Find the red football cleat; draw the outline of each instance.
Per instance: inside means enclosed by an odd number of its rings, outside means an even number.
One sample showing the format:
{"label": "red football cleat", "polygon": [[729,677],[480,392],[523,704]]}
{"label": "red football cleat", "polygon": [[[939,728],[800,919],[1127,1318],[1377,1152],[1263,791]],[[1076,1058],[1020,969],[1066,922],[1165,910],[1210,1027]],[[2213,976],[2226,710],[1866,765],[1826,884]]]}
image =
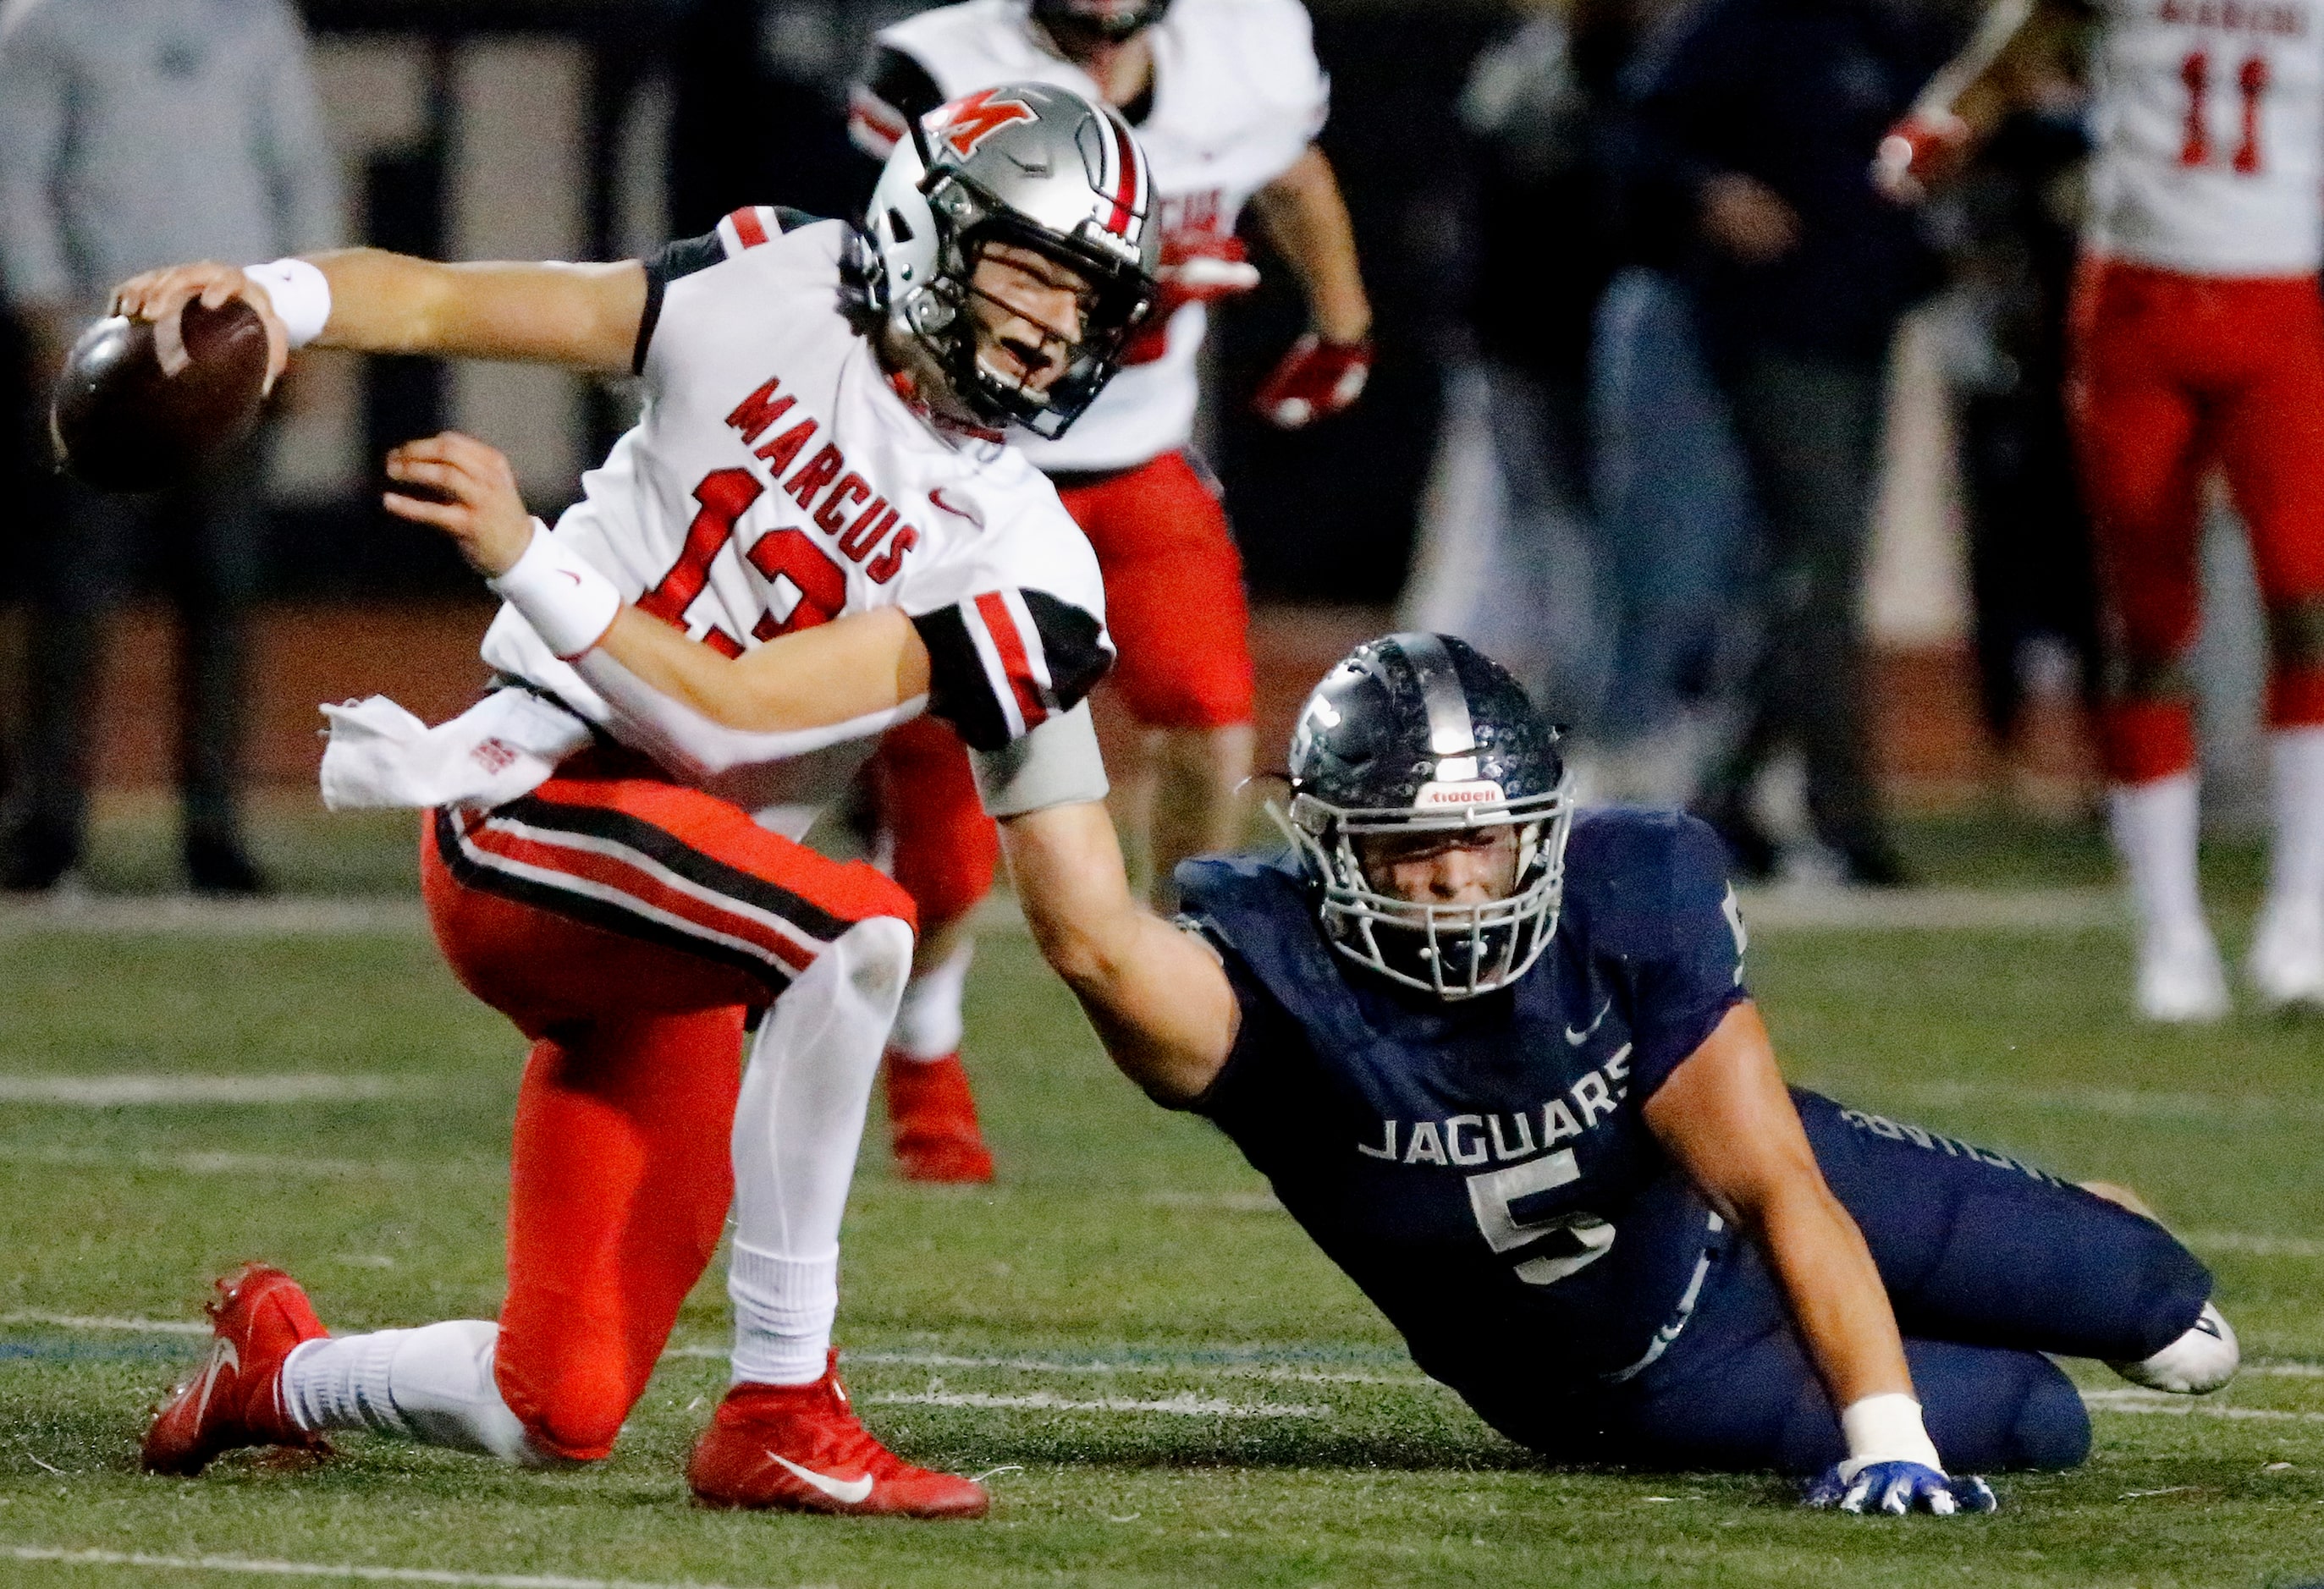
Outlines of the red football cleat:
{"label": "red football cleat", "polygon": [[881,1445],[856,1419],[837,1373],[835,1349],[821,1379],[798,1387],[742,1383],[730,1389],[688,1461],[688,1481],[697,1499],[706,1506],[940,1519],[982,1517],[990,1503],[984,1487],[968,1479],[908,1465]]}
{"label": "red football cleat", "polygon": [[197,1475],[218,1455],[241,1447],[272,1444],[327,1453],[327,1442],[294,1424],[280,1397],[282,1363],[298,1344],[327,1335],[299,1282],[279,1269],[254,1263],[216,1283],[218,1298],[205,1308],[214,1323],[214,1346],[199,1372],[175,1389],[149,1428],[141,1452],[141,1465],[146,1472],[183,1476]]}
{"label": "red football cleat", "polygon": [[902,1178],[913,1181],[951,1183],[990,1183],[994,1176],[993,1158],[982,1138],[975,1104],[966,1074],[957,1052],[936,1061],[918,1061],[891,1049],[885,1059],[885,1083],[893,1150]]}

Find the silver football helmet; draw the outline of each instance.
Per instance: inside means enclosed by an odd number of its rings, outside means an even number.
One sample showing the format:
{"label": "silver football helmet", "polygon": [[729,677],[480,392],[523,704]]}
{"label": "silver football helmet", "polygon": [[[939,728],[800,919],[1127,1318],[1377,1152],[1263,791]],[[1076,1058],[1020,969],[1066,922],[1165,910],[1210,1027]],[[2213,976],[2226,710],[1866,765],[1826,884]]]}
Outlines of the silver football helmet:
{"label": "silver football helmet", "polygon": [[[1359,646],[1317,684],[1296,720],[1286,776],[1292,794],[1288,813],[1277,811],[1313,890],[1321,927],[1336,951],[1397,982],[1452,1001],[1494,991],[1524,977],[1552,942],[1562,906],[1565,851],[1574,810],[1571,781],[1557,749],[1558,730],[1542,719],[1513,676],[1454,636],[1400,632]],[[1511,866],[1502,896],[1475,904],[1414,902],[1388,890],[1367,850],[1400,843],[1419,849],[1464,839],[1505,843]]]}
{"label": "silver football helmet", "polygon": [[[1161,243],[1148,161],[1126,123],[1114,112],[1067,89],[1027,82],[978,91],[928,112],[912,137],[899,141],[876,186],[864,223],[871,255],[867,286],[871,309],[925,354],[964,407],[991,426],[1015,423],[1046,438],[1063,435],[1114,374],[1127,337],[1152,309]],[[974,281],[982,253],[994,244],[1015,245],[1065,267],[1083,282],[1078,328],[1047,328],[1065,347],[1065,366],[1054,381],[1038,389],[984,357]]]}

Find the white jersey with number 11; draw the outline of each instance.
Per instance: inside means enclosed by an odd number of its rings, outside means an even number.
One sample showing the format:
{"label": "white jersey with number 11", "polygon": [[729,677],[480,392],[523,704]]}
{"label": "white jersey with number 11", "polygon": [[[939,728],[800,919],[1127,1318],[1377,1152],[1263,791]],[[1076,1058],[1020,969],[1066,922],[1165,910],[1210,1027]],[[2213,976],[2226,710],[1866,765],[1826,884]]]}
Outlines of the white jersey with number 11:
{"label": "white jersey with number 11", "polygon": [[2317,0],[2103,0],[2088,243],[2098,255],[2195,274],[2232,278],[2314,273],[2324,256],[2324,21]]}

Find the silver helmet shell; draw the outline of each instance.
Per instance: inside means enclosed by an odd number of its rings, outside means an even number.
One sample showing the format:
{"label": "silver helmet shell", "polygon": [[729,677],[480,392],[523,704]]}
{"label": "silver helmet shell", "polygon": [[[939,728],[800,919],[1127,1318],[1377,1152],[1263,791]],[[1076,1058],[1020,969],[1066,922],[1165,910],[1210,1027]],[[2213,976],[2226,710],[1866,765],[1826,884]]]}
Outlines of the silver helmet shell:
{"label": "silver helmet shell", "polygon": [[[1323,932],[1338,952],[1398,983],[1452,1001],[1507,987],[1531,969],[1553,940],[1562,903],[1566,845],[1573,813],[1571,781],[1557,749],[1558,735],[1507,672],[1454,636],[1400,632],[1360,646],[1320,681],[1296,720],[1286,774],[1292,794],[1288,813],[1278,813],[1313,889]],[[1367,837],[1480,833],[1511,829],[1515,841],[1514,885],[1504,897],[1475,904],[1416,903],[1382,890],[1365,869],[1363,848]]]}
{"label": "silver helmet shell", "polygon": [[[1143,152],[1120,115],[1069,89],[1022,82],[979,91],[932,110],[890,155],[871,199],[864,227],[872,255],[868,286],[872,309],[925,350],[964,407],[990,424],[1019,424],[1044,438],[1063,435],[1113,376],[1129,334],[1152,311],[1161,246],[1151,175]],[[1046,391],[1034,391],[999,374],[978,358],[977,320],[968,307],[979,250],[993,241],[1028,247],[1075,271],[1088,284],[1079,342],[1070,344],[1068,368]]]}

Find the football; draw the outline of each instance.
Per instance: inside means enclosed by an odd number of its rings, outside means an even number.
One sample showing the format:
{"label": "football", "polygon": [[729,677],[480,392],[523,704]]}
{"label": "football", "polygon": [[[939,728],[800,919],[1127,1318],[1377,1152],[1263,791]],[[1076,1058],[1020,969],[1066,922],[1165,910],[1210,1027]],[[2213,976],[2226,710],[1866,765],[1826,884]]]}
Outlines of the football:
{"label": "football", "polygon": [[75,476],[97,489],[122,492],[158,491],[183,482],[208,457],[246,434],[256,420],[264,395],[268,353],[264,327],[256,310],[236,299],[213,310],[194,302],[155,323],[115,315],[92,325],[76,343],[56,383],[51,408],[51,431],[60,459]]}

